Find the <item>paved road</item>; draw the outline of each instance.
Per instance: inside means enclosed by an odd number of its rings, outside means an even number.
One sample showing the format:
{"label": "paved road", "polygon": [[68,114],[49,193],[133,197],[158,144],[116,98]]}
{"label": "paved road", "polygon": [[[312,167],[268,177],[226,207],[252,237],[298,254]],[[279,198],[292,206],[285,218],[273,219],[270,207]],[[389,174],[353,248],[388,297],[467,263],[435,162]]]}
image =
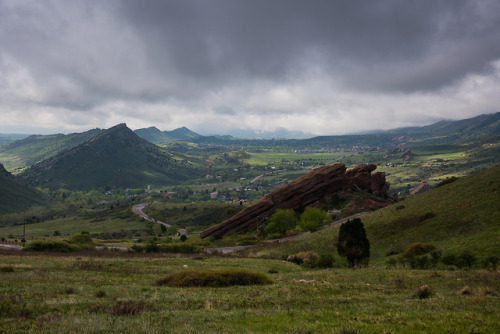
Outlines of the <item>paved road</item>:
{"label": "paved road", "polygon": [[[259,246],[260,245],[249,245],[247,246],[236,246],[228,247],[210,248],[206,248],[205,251],[210,254],[215,253],[219,253],[226,254],[242,250]],[[357,218],[365,215],[370,212],[361,212],[335,221],[327,225],[323,226],[323,228],[327,228],[345,223],[347,220]],[[278,243],[285,242],[291,240],[300,238],[310,234],[312,232],[308,231],[303,233],[288,237],[277,239],[269,240],[265,240],[264,243]]]}

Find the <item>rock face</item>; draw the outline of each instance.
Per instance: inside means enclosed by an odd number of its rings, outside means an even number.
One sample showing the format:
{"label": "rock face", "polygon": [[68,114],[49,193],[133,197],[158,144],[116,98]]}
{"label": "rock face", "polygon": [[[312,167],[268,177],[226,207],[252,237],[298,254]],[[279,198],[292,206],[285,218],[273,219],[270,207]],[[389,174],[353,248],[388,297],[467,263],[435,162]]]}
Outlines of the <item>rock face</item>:
{"label": "rock face", "polygon": [[389,189],[389,185],[385,180],[385,174],[381,172],[371,173],[376,169],[376,165],[360,165],[347,171],[344,164],[335,164],[318,168],[286,185],[281,186],[240,212],[236,215],[219,224],[204,230],[201,234],[202,238],[216,235],[222,236],[228,233],[242,233],[255,228],[269,217],[278,209],[296,209],[314,204],[321,199],[332,194],[350,191],[359,191],[382,195],[386,194]]}

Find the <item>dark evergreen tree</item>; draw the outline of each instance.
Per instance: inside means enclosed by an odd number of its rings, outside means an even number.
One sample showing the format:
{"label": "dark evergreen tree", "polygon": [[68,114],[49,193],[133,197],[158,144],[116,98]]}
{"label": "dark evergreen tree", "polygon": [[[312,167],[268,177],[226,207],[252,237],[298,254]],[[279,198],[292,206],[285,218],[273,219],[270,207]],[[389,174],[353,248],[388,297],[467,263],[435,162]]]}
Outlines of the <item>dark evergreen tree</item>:
{"label": "dark evergreen tree", "polygon": [[369,259],[370,255],[370,244],[367,238],[363,223],[360,218],[356,218],[348,221],[340,226],[339,235],[337,246],[338,255],[348,258],[347,259],[351,268],[365,259]]}

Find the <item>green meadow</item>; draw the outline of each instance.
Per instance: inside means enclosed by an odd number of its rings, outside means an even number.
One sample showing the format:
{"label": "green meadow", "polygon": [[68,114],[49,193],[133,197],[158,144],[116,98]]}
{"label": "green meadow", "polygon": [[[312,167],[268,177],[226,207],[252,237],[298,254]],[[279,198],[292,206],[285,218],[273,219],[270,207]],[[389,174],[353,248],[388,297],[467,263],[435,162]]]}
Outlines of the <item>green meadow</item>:
{"label": "green meadow", "polygon": [[[403,333],[496,333],[500,327],[500,321],[498,317],[500,284],[499,273],[481,270],[453,271],[387,269],[381,268],[312,270],[279,260],[197,256],[189,257],[144,256],[101,252],[76,254],[71,256],[4,253],[0,255],[0,327],[3,333],[96,333],[100,332],[141,333]],[[169,274],[186,270],[185,265],[191,270],[243,269],[264,274],[274,283],[260,286],[237,286],[221,288],[197,287],[158,287],[155,282]],[[418,288],[425,285],[429,286],[432,294],[427,298],[420,298],[415,294]]]}

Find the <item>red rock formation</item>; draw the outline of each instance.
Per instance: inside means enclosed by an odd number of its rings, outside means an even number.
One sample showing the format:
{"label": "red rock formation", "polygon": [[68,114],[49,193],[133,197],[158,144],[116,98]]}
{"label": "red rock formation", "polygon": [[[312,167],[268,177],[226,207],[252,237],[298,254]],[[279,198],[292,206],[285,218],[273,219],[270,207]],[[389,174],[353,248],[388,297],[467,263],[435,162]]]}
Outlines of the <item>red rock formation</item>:
{"label": "red rock formation", "polygon": [[295,209],[312,205],[323,198],[334,193],[340,193],[348,191],[359,191],[372,193],[378,195],[385,195],[389,188],[389,184],[385,180],[385,174],[380,172],[373,174],[370,173],[376,169],[376,165],[360,165],[347,171],[344,164],[335,164],[317,168],[288,184],[281,186],[262,198],[252,205],[241,211],[236,215],[219,224],[202,231],[201,236],[203,238],[214,235],[222,236],[228,233],[242,233],[254,228],[267,219],[278,209]]}

